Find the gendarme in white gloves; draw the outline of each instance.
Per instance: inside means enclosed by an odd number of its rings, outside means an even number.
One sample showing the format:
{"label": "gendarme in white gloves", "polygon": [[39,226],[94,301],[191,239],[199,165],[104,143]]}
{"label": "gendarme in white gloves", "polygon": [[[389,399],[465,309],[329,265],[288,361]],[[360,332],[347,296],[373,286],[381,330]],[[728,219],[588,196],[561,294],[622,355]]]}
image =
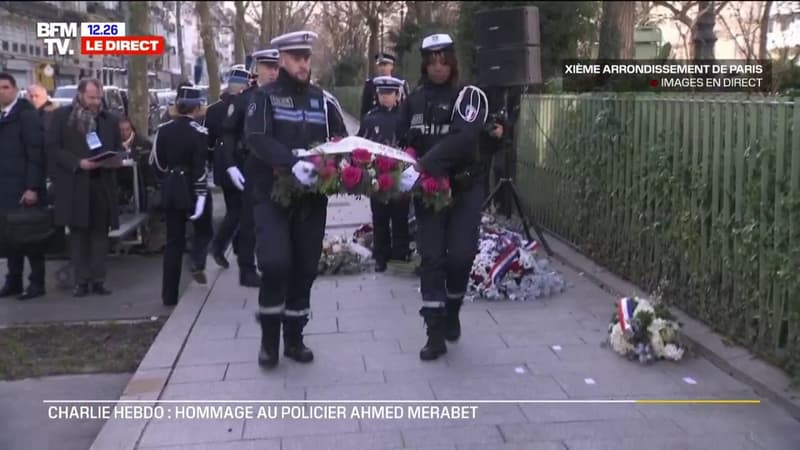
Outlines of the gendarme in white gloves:
{"label": "gendarme in white gloves", "polygon": [[314,164],[310,162],[301,160],[296,163],[292,168],[292,172],[302,185],[308,186],[316,182],[318,175],[316,172]]}
{"label": "gendarme in white gloves", "polygon": [[236,166],[232,166],[226,170],[231,180],[235,187],[241,191],[245,190],[244,189],[245,178],[241,172]]}
{"label": "gendarme in white gloves", "polygon": [[399,184],[399,190],[402,192],[407,192],[411,190],[420,176],[419,172],[415,170],[413,166],[409,166],[406,170],[403,171],[400,177]]}
{"label": "gendarme in white gloves", "polygon": [[205,206],[206,198],[205,194],[197,197],[194,214],[188,218],[191,220],[195,220],[199,218],[202,214]]}

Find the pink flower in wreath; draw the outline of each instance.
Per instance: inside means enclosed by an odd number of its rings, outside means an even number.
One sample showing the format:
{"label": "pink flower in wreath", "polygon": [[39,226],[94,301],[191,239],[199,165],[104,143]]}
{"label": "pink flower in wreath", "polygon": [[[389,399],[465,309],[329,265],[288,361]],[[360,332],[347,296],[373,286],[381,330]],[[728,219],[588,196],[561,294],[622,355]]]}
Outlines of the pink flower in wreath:
{"label": "pink flower in wreath", "polygon": [[378,185],[379,191],[384,192],[391,190],[394,185],[394,178],[391,174],[387,173],[383,173],[378,176]]}
{"label": "pink flower in wreath", "polygon": [[439,185],[442,191],[446,191],[445,192],[450,190],[450,186],[449,179],[445,177],[446,178],[442,178],[439,182]]}
{"label": "pink flower in wreath", "polygon": [[341,177],[343,185],[348,189],[352,189],[356,187],[361,181],[363,173],[362,169],[354,166],[350,166],[343,169],[342,172]]}
{"label": "pink flower in wreath", "polygon": [[309,161],[318,167],[322,164],[323,160],[322,156],[320,155],[314,155],[309,158]]}
{"label": "pink flower in wreath", "polygon": [[424,192],[430,194],[435,193],[439,191],[439,183],[433,178],[427,178],[422,180],[422,187]]}
{"label": "pink flower in wreath", "polygon": [[412,146],[411,148],[410,146],[405,148],[405,153],[412,157],[416,159],[416,151]]}
{"label": "pink flower in wreath", "polygon": [[377,167],[381,173],[390,172],[396,169],[397,165],[397,161],[391,158],[383,156],[378,156],[375,163]]}
{"label": "pink flower in wreath", "polygon": [[366,165],[371,162],[372,156],[368,149],[361,148],[357,148],[352,151],[351,156],[353,163],[359,165]]}

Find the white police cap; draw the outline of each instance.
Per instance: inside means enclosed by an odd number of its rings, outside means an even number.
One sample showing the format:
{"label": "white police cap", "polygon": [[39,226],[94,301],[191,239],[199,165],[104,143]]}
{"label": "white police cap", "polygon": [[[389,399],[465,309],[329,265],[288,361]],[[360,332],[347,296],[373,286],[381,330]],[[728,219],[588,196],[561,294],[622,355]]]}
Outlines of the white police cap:
{"label": "white police cap", "polygon": [[256,62],[277,63],[279,60],[279,53],[278,49],[272,48],[257,51],[252,54],[253,60]]}
{"label": "white police cap", "polygon": [[377,90],[393,90],[391,91],[399,90],[403,84],[403,80],[390,76],[379,76],[372,79],[373,84]]}
{"label": "white police cap", "polygon": [[296,32],[288,33],[272,39],[270,44],[275,47],[280,51],[305,50],[311,50],[314,42],[318,38],[318,34],[312,31],[298,31]]}
{"label": "white police cap", "polygon": [[427,36],[423,39],[421,47],[421,51],[426,52],[431,52],[445,50],[453,47],[453,39],[447,34],[441,33]]}

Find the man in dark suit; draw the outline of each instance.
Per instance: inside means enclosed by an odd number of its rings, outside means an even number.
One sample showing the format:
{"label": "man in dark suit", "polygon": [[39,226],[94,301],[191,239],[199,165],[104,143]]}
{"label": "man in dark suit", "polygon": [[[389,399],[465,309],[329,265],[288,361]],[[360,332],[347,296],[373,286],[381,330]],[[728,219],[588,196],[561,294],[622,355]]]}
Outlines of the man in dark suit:
{"label": "man in dark suit", "polygon": [[82,297],[90,294],[109,295],[111,291],[104,286],[107,266],[106,261],[109,248],[109,230],[118,228],[119,224],[116,170],[111,163],[91,161],[90,150],[96,154],[105,151],[122,151],[122,142],[118,119],[114,115],[102,109],[103,88],[101,82],[95,79],[83,79],[78,86],[78,93],[72,104],[58,109],[54,114],[46,145],[52,152],[54,160],[54,183],[59,187],[55,192],[55,224],[69,227],[70,252],[75,271],[76,284],[72,295]]}
{"label": "man in dark suit", "polygon": [[[35,107],[27,99],[19,99],[15,78],[8,73],[0,73],[0,162],[0,213],[8,213],[23,207],[32,206],[45,202],[46,186],[42,123]],[[8,273],[5,284],[0,291],[0,297],[17,295],[20,300],[30,299],[44,295],[45,261],[43,251],[22,251],[12,250],[8,256]],[[31,266],[30,285],[23,293],[23,282],[24,260],[26,255]]]}

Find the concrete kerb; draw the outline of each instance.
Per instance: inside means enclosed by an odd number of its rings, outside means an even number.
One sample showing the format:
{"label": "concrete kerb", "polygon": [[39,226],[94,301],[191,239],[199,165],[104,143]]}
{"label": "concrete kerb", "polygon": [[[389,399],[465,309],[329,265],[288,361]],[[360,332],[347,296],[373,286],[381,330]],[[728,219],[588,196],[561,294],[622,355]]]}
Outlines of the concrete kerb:
{"label": "concrete kerb", "polygon": [[[221,274],[224,269],[220,268],[205,286],[191,281],[175,308],[161,330],[123,392],[119,400],[144,400],[149,402],[136,403],[141,406],[155,406],[168,382],[201,311]],[[89,450],[134,450],[138,444],[149,420],[132,420],[108,419],[104,425]]]}
{"label": "concrete kerb", "polygon": [[[791,379],[781,370],[761,360],[744,347],[725,344],[722,336],[716,333],[709,327],[674,306],[670,306],[670,310],[682,324],[682,335],[697,353],[706,358],[713,364],[739,381],[750,386],[760,395],[778,404],[796,419],[800,421],[800,391],[791,387]],[[575,270],[583,276],[614,296],[621,297],[634,295],[644,297],[650,296],[636,286],[596,264],[568,242],[548,232],[546,238],[553,250],[555,259]],[[610,304],[609,312],[613,311]]]}

